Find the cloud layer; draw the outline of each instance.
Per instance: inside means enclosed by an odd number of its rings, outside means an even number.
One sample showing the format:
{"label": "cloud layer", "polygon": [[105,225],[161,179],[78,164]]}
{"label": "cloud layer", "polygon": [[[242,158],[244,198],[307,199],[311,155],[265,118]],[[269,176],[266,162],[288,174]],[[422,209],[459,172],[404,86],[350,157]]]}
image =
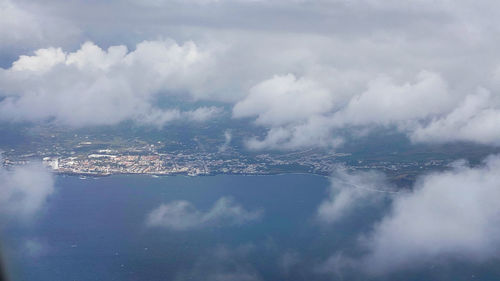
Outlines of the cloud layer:
{"label": "cloud layer", "polygon": [[176,201],[161,205],[150,213],[147,218],[147,226],[160,227],[175,230],[186,230],[203,227],[217,225],[239,225],[259,220],[263,214],[262,210],[247,211],[241,205],[237,204],[232,198],[227,197],[223,197],[216,201],[211,209],[204,212],[199,210],[188,201]]}
{"label": "cloud layer", "polygon": [[[266,134],[249,138],[246,143],[249,149],[298,149],[306,147],[336,147],[359,133],[381,128],[395,130],[407,135],[414,142],[438,143],[462,141],[498,146],[500,142],[498,133],[500,105],[500,59],[497,49],[500,30],[496,24],[500,10],[497,1],[485,1],[479,4],[466,0],[455,1],[452,5],[446,0],[405,3],[373,0],[335,1],[306,0],[294,1],[114,1],[90,5],[83,1],[51,0],[45,5],[23,1],[0,0],[0,8],[8,15],[0,20],[1,49],[9,51],[0,73],[0,120],[49,121],[71,126],[110,125],[126,120],[157,126],[180,120],[200,121],[214,116],[192,113],[200,106],[192,104],[185,114],[173,104],[160,104],[165,97],[176,97],[189,104],[193,101],[227,102],[235,118],[246,118],[266,130]],[[204,112],[218,112],[219,108],[200,108]]]}

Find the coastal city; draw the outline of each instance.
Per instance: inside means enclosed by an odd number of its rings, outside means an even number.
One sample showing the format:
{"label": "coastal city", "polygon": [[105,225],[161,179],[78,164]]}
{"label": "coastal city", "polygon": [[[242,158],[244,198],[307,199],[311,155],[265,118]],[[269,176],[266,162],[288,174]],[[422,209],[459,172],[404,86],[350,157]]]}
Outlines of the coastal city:
{"label": "coastal city", "polygon": [[427,170],[447,166],[451,161],[440,159],[424,159],[408,161],[395,161],[391,158],[383,159],[357,158],[350,154],[325,150],[309,149],[301,151],[289,152],[243,153],[232,147],[214,150],[201,150],[193,147],[169,151],[165,151],[164,144],[141,142],[120,146],[98,143],[86,140],[64,148],[55,144],[48,148],[34,150],[30,153],[18,154],[14,149],[3,154],[2,161],[3,166],[21,165],[37,159],[42,159],[45,166],[57,174],[74,175],[82,177],[97,177],[121,174],[130,174],[160,176],[176,175],[199,176],[205,176],[221,174],[246,175],[268,175],[284,173],[307,173],[327,176],[340,166],[349,170],[379,170],[404,184],[410,182],[418,175]]}
{"label": "coastal city", "polygon": [[[411,185],[418,176],[430,171],[447,169],[455,160],[468,159],[474,163],[475,159],[481,159],[493,150],[474,146],[432,146],[410,147],[405,145],[403,138],[392,137],[393,145],[383,145],[385,139],[381,140],[375,136],[367,143],[349,143],[337,149],[328,148],[298,149],[293,151],[279,150],[248,150],[244,141],[250,137],[244,130],[219,131],[205,134],[195,134],[181,127],[173,127],[166,131],[145,130],[132,127],[74,131],[66,132],[57,127],[49,128],[27,128],[23,134],[28,141],[21,142],[16,139],[0,147],[0,165],[7,168],[40,161],[55,174],[77,176],[83,178],[117,175],[183,176],[209,176],[222,174],[233,175],[269,175],[295,173],[302,173],[329,176],[339,168],[355,171],[361,170],[374,170],[382,172],[395,183],[402,187]],[[359,149],[369,145],[370,149]]]}

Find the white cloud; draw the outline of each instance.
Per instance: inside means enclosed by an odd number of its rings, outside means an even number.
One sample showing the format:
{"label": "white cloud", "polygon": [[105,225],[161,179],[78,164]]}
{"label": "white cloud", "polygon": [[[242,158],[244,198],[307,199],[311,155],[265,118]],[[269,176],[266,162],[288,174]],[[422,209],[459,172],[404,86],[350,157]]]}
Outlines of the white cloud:
{"label": "white cloud", "polygon": [[51,173],[40,164],[27,164],[29,165],[15,167],[9,170],[5,168],[0,168],[0,214],[8,218],[17,218],[25,220],[29,219],[41,209],[49,196],[54,192],[54,180]]}
{"label": "white cloud", "polygon": [[298,79],[292,74],[281,76],[275,76],[268,80],[261,82],[250,89],[247,97],[243,100],[235,104],[233,111],[233,116],[238,118],[243,117],[250,117],[257,116],[256,123],[262,125],[268,125],[277,126],[304,121],[314,115],[321,114],[330,111],[333,105],[333,98],[327,89],[323,88],[313,81],[303,78]]}
{"label": "white cloud", "polygon": [[[481,165],[474,167],[468,166],[465,161],[456,162],[453,167],[446,171],[431,173],[418,179],[411,192],[400,193],[392,197],[392,203],[389,212],[384,215],[382,219],[375,223],[372,231],[359,237],[359,246],[365,254],[360,257],[346,256],[338,252],[320,267],[321,271],[340,272],[346,268],[362,269],[369,274],[381,274],[433,264],[434,262],[452,259],[475,263],[480,263],[500,256],[500,205],[496,202],[500,195],[500,156],[489,156]],[[328,218],[337,218],[347,212],[351,206],[366,204],[367,196],[343,196],[341,192],[333,201],[325,203],[320,207],[320,214],[326,203],[332,212],[325,212]],[[372,181],[366,173],[354,176],[364,188],[369,187],[380,180]]]}
{"label": "white cloud", "polygon": [[45,72],[55,65],[65,62],[66,56],[61,48],[48,48],[46,49],[40,49],[35,51],[33,56],[21,55],[18,60],[13,63],[12,67],[12,71],[22,71]]}
{"label": "white cloud", "polygon": [[218,151],[220,152],[224,152],[228,149],[230,144],[232,140],[232,134],[230,130],[226,130],[224,133],[224,140],[225,140],[223,144],[219,147]]}
{"label": "white cloud", "polygon": [[422,71],[417,74],[415,82],[398,83],[386,75],[367,81],[366,90],[358,94],[347,95],[341,92],[346,90],[344,85],[337,86],[307,78],[297,79],[294,75],[276,76],[269,80],[264,81],[251,88],[247,97],[235,104],[232,116],[238,118],[256,116],[255,124],[271,127],[263,139],[254,138],[247,140],[247,146],[252,149],[295,149],[308,146],[335,147],[343,143],[342,130],[357,128],[396,127],[405,133],[414,129],[416,125],[432,117],[443,115],[451,111],[461,98],[458,94],[454,96],[449,92],[447,84],[439,74],[426,71]]}
{"label": "white cloud", "polygon": [[318,209],[318,218],[322,221],[328,223],[334,223],[346,217],[360,207],[365,207],[380,204],[382,199],[389,195],[397,193],[390,186],[384,174],[375,171],[361,172],[349,172],[342,168],[338,168],[333,174],[331,178],[330,194],[330,198],[322,203]]}
{"label": "white cloud", "polygon": [[368,86],[366,91],[351,98],[349,102],[345,107],[335,114],[333,122],[340,124],[337,126],[378,125],[397,125],[401,123],[417,120],[421,120],[431,116],[439,115],[447,112],[453,108],[455,100],[448,91],[446,84],[438,74],[426,71],[422,71],[417,76],[415,83],[407,82],[401,85],[394,82],[390,77],[384,76],[380,77],[369,82]]}
{"label": "white cloud", "polygon": [[263,214],[262,210],[247,211],[240,205],[235,202],[232,198],[227,197],[223,197],[216,201],[212,208],[204,212],[199,210],[188,201],[176,201],[161,205],[149,214],[147,220],[147,225],[155,227],[161,227],[174,230],[185,230],[202,227],[220,224],[227,225],[238,225],[254,221],[259,220]]}
{"label": "white cloud", "polygon": [[186,119],[194,121],[201,122],[214,118],[222,113],[223,109],[219,107],[211,106],[209,107],[198,107],[197,109],[188,111],[185,112]]}
{"label": "white cloud", "polygon": [[112,46],[105,50],[90,42],[83,44],[79,50],[69,53],[64,52],[60,49],[50,48],[37,50],[33,56],[22,56],[8,69],[0,69],[1,92],[6,96],[0,103],[0,118],[6,120],[33,121],[50,120],[63,125],[78,126],[115,124],[130,119],[145,122],[150,121],[155,124],[181,118],[189,120],[202,121],[214,116],[220,109],[213,107],[204,107],[184,112],[178,112],[157,107],[155,99],[163,95],[179,95],[185,92],[189,93],[186,99],[194,99],[200,92],[204,93],[212,58],[209,50],[201,50],[192,42],[187,42],[182,45],[170,40],[163,41],[146,41],[139,43],[134,51],[129,52],[125,46]]}
{"label": "white cloud", "polygon": [[135,117],[137,122],[141,124],[148,125],[156,125],[157,127],[161,127],[167,123],[175,121],[200,122],[204,122],[208,120],[212,119],[220,115],[223,110],[222,108],[213,106],[209,107],[202,106],[194,110],[182,111],[178,109],[171,109],[167,110],[153,109],[149,111]]}
{"label": "white cloud", "polygon": [[416,184],[412,193],[397,198],[393,203],[392,211],[376,226],[374,232],[367,239],[371,254],[366,257],[365,263],[371,271],[383,271],[397,269],[403,267],[419,265],[431,262],[438,257],[450,257],[475,262],[480,262],[490,258],[497,257],[500,253],[500,206],[496,200],[500,195],[500,156],[490,156],[480,167],[470,167],[463,163],[459,163],[450,171],[438,172],[422,177]]}
{"label": "white cloud", "polygon": [[247,140],[246,144],[248,148],[256,150],[265,149],[288,150],[292,150],[307,147],[324,147],[333,148],[340,145],[345,141],[340,137],[335,137],[329,128],[330,121],[325,117],[317,116],[319,117],[313,117],[302,124],[297,124],[281,127],[273,127],[268,131],[266,136],[262,139],[254,137]]}
{"label": "white cloud", "polygon": [[484,89],[479,89],[476,94],[469,95],[464,99],[460,105],[447,115],[440,118],[436,118],[428,124],[420,126],[410,134],[411,139],[416,142],[429,142],[440,143],[458,141],[465,141],[491,145],[500,145],[500,106],[500,102],[490,93]]}
{"label": "white cloud", "polygon": [[295,149],[310,146],[336,146],[342,143],[341,139],[332,137],[328,126],[329,120],[324,116],[331,111],[334,106],[335,96],[330,93],[327,88],[312,80],[305,78],[298,79],[292,74],[276,76],[268,80],[259,83],[250,89],[247,97],[235,104],[233,111],[233,117],[237,118],[257,116],[255,122],[259,125],[270,126],[270,130],[263,139],[253,138],[247,140],[247,146],[251,149]]}
{"label": "white cloud", "polygon": [[[29,38],[38,38],[36,46],[55,46],[38,50],[34,56],[23,56],[9,69],[0,70],[1,120],[52,120],[61,124],[75,126],[114,124],[123,120],[158,120],[155,124],[182,119],[174,108],[156,108],[157,97],[174,94],[180,95],[188,102],[194,99],[214,100],[234,103],[233,114],[235,118],[254,118],[256,124],[268,130],[267,136],[246,140],[250,149],[295,149],[314,146],[335,147],[353,130],[369,130],[379,126],[394,127],[417,141],[426,142],[471,141],[498,146],[498,137],[490,131],[497,129],[498,104],[481,111],[468,120],[456,120],[459,114],[451,114],[476,87],[483,87],[492,93],[492,103],[498,95],[498,37],[500,30],[496,24],[500,9],[498,3],[491,1],[476,3],[469,1],[419,1],[401,4],[397,1],[362,0],[348,1],[255,1],[237,0],[149,1],[144,5],[135,1],[110,1],[104,5],[91,5],[79,0],[70,3],[54,0],[45,8],[36,2],[3,0],[0,5],[8,16],[0,19],[0,33],[16,50],[16,55],[34,47]],[[98,44],[87,43],[75,52],[63,51],[74,46],[66,40],[74,35],[64,33],[66,29],[79,30],[76,43],[91,40]],[[137,45],[133,52],[118,44]],[[153,38],[172,38],[176,40],[150,40]],[[212,13],[205,13],[208,4]],[[19,35],[27,40],[15,39]]]}

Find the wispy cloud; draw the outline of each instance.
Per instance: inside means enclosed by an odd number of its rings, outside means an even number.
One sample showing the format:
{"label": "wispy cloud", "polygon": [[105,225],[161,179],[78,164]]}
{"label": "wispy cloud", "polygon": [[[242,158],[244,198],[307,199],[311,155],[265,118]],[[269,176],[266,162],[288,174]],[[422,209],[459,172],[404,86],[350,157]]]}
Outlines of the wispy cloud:
{"label": "wispy cloud", "polygon": [[234,280],[249,281],[258,281],[262,279],[259,273],[249,260],[249,256],[255,252],[255,248],[253,244],[246,244],[235,247],[231,247],[222,245],[210,249],[200,255],[193,265],[186,270],[178,273],[175,279],[180,281],[185,280],[197,280],[220,281],[230,281]]}
{"label": "wispy cloud", "polygon": [[387,179],[384,174],[376,171],[360,172],[349,172],[344,167],[340,167],[335,170],[331,177],[330,198],[322,202],[318,209],[318,217],[320,221],[328,223],[335,223],[347,217],[361,207],[365,208],[371,206],[381,204],[383,199],[388,197],[397,193],[393,187],[389,184]]}
{"label": "wispy cloud", "polygon": [[218,151],[221,152],[225,152],[229,147],[231,143],[232,139],[232,134],[230,130],[226,130],[224,133],[224,143],[219,147]]}
{"label": "wispy cloud", "polygon": [[150,213],[147,218],[147,225],[153,227],[160,227],[175,230],[186,230],[216,225],[239,225],[259,220],[263,214],[263,210],[259,209],[251,211],[245,209],[229,197],[222,197],[214,203],[211,209],[204,211],[200,211],[191,203],[187,201],[175,201],[161,205]]}
{"label": "wispy cloud", "polygon": [[23,166],[19,166],[8,170],[0,166],[0,215],[7,219],[16,219],[29,220],[43,208],[47,199],[54,191],[54,180],[51,173],[39,163],[34,163]]}

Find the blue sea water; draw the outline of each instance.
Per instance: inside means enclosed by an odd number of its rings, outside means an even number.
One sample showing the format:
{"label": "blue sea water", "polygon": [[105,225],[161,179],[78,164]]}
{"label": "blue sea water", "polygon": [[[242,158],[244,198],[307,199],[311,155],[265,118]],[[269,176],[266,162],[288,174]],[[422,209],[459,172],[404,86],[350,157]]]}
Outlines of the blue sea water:
{"label": "blue sea water", "polygon": [[[114,176],[96,179],[81,179],[77,177],[57,176],[56,191],[44,208],[31,222],[10,222],[2,227],[3,256],[12,281],[29,280],[51,281],[65,280],[297,280],[498,280],[498,267],[492,263],[479,268],[451,265],[439,271],[425,270],[399,273],[382,277],[368,277],[355,271],[344,276],[321,273],[317,268],[334,253],[340,251],[347,253],[354,251],[358,235],[369,230],[379,215],[372,209],[360,210],[348,219],[334,226],[324,226],[315,219],[318,207],[328,195],[329,180],[324,177],[310,175],[291,174],[271,176],[235,176],[223,175],[208,177],[182,177]],[[210,225],[192,229],[178,230],[151,227],[146,224],[147,215],[161,204],[181,200],[189,201],[202,212],[208,210],[220,197],[231,197],[247,210],[264,209],[264,214],[260,220],[238,225]],[[477,274],[477,270],[481,270],[483,274]]]}

